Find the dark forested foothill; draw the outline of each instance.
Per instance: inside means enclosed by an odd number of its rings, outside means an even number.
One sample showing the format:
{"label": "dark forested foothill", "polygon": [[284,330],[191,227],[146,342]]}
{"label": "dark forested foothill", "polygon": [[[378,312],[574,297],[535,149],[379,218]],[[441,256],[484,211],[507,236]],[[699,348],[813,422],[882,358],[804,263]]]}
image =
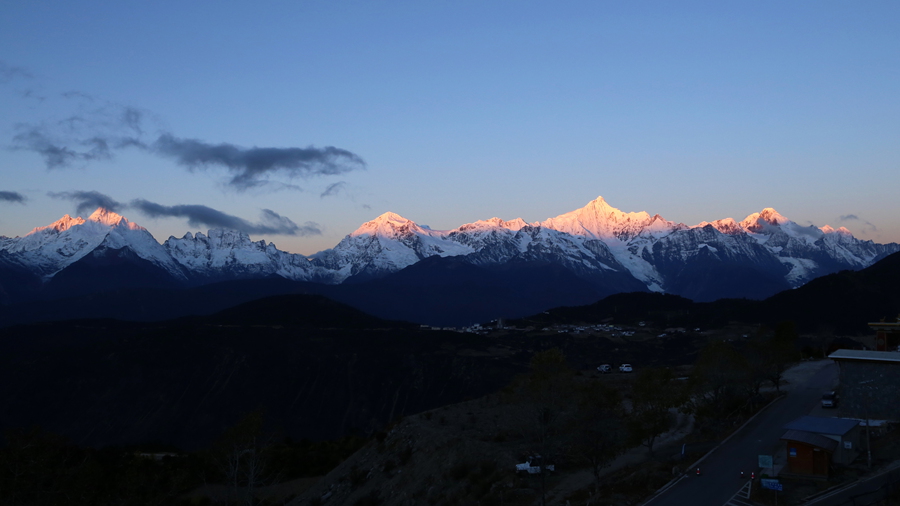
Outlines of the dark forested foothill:
{"label": "dark forested foothill", "polygon": [[264,409],[271,424],[294,439],[331,439],[351,434],[368,435],[399,416],[482,395],[502,387],[521,367],[511,360],[497,361],[482,351],[490,345],[475,335],[424,330],[409,324],[386,322],[317,296],[290,296],[286,299],[258,302],[210,317],[146,324],[99,321],[41,324],[6,329],[0,341],[0,414],[4,427],[25,427],[35,424],[70,438],[77,444],[93,446],[159,441],[190,449],[204,445],[247,412]]}
{"label": "dark forested foothill", "polygon": [[356,436],[327,441],[313,442],[306,440],[295,442],[289,438],[279,440],[275,432],[267,431],[264,426],[264,415],[259,411],[246,415],[233,426],[226,428],[209,446],[187,453],[168,445],[150,444],[123,446],[109,446],[98,449],[76,445],[66,438],[37,427],[5,430],[0,447],[0,505],[21,506],[190,505],[218,503],[235,504],[259,504],[259,491],[272,484],[325,474],[361,447],[367,441]]}

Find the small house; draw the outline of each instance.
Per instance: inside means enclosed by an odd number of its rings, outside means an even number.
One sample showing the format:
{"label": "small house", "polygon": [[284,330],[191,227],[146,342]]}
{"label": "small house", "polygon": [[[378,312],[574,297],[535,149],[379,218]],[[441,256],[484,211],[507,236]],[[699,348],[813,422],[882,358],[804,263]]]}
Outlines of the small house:
{"label": "small house", "polygon": [[786,432],[780,439],[786,442],[786,451],[787,471],[791,473],[822,477],[828,477],[830,465],[848,465],[860,454],[859,445],[861,431],[859,421],[854,419],[803,416],[785,425]]}
{"label": "small house", "polygon": [[793,474],[806,475],[822,478],[828,478],[833,455],[839,442],[821,435],[797,430],[788,430],[780,439],[786,442],[787,460],[786,471]]}

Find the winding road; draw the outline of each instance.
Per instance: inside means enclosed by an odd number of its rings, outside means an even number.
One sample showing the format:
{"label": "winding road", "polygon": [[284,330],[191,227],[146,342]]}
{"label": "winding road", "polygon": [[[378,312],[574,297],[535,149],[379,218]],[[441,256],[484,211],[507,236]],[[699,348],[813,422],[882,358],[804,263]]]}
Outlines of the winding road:
{"label": "winding road", "polygon": [[692,472],[682,477],[663,492],[643,504],[653,506],[682,506],[686,505],[713,506],[727,505],[740,506],[751,504],[741,491],[747,489],[747,480],[740,480],[740,471],[744,471],[747,477],[751,471],[759,473],[757,455],[772,453],[784,432],[783,425],[814,410],[818,405],[823,392],[831,389],[837,377],[838,368],[832,361],[824,360],[817,362],[803,364],[805,374],[798,375],[796,383],[789,384],[788,394],[768,407],[700,462],[701,475],[697,476]]}

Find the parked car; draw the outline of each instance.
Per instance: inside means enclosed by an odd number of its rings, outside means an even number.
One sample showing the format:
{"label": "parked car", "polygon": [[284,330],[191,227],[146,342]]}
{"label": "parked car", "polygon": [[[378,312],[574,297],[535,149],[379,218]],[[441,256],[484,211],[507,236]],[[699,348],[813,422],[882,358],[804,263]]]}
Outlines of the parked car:
{"label": "parked car", "polygon": [[619,371],[624,373],[628,373],[633,372],[633,367],[629,364],[621,364],[619,367]]}
{"label": "parked car", "polygon": [[610,373],[612,369],[610,365],[608,364],[603,364],[597,367],[598,372],[602,374]]}
{"label": "parked car", "polygon": [[836,392],[830,391],[823,394],[821,401],[821,406],[824,408],[837,408],[838,398]]}
{"label": "parked car", "polygon": [[[540,474],[542,471],[543,458],[540,455],[528,456],[525,463],[516,464],[516,473]],[[547,464],[546,466],[543,466],[547,471],[551,472],[555,471],[555,466],[551,464]]]}

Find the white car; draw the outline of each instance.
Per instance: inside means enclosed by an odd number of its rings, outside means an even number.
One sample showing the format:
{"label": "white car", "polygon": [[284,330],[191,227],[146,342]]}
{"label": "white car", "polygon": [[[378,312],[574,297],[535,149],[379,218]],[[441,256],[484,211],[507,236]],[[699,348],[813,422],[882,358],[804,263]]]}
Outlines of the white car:
{"label": "white car", "polygon": [[624,373],[628,373],[633,372],[633,367],[629,364],[621,364],[619,367],[619,371]]}
{"label": "white car", "polygon": [[[540,474],[542,471],[542,459],[540,455],[526,457],[526,463],[516,464],[516,473]],[[544,466],[547,471],[551,472],[555,471],[555,465],[549,464]]]}

